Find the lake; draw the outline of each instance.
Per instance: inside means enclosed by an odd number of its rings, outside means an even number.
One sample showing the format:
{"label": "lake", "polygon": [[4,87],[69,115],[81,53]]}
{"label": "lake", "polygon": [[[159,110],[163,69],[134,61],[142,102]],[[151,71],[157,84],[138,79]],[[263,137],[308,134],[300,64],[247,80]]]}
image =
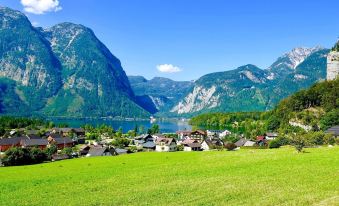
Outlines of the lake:
{"label": "lake", "polygon": [[[103,119],[48,119],[53,122],[57,125],[61,123],[67,123],[69,127],[79,127],[85,124],[89,124],[94,126],[98,126],[99,125],[104,124],[112,126],[115,130],[118,130],[121,126],[123,130],[123,132],[128,132],[126,131],[133,130],[137,125],[138,127],[143,126],[145,130],[145,131],[152,126],[152,123],[148,120],[123,120]],[[174,133],[179,130],[191,130],[191,126],[188,123],[188,121],[176,120],[158,120],[153,123],[154,124],[158,124],[162,133]]]}

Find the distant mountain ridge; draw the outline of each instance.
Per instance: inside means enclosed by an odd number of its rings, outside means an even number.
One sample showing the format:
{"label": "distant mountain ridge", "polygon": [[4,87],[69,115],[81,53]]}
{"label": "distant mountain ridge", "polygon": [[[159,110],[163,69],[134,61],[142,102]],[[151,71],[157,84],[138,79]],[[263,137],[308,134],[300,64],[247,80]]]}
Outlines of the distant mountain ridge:
{"label": "distant mountain ridge", "polygon": [[154,113],[167,110],[181,99],[189,90],[193,85],[193,81],[174,81],[170,79],[161,77],[155,77],[149,80],[141,76],[128,76],[131,86],[134,92],[138,99],[139,104],[143,106],[144,108],[152,113]]}
{"label": "distant mountain ridge", "polygon": [[253,65],[246,65],[233,70],[223,72],[213,73],[205,75],[196,81],[190,92],[176,105],[170,111],[170,113],[188,116],[205,112],[217,112],[221,111],[225,112],[242,111],[264,111],[272,108],[282,99],[303,88],[307,88],[317,81],[324,80],[326,76],[326,57],[330,50],[317,47],[313,48],[296,48],[279,58],[267,69],[261,69]]}

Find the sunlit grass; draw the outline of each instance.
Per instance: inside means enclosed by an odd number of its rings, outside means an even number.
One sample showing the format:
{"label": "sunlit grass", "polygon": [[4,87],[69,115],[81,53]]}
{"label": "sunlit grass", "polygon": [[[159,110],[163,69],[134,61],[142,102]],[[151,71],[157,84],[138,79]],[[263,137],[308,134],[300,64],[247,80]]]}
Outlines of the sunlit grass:
{"label": "sunlit grass", "polygon": [[223,151],[207,152],[144,153],[113,157],[83,158],[29,166],[0,168],[0,205],[318,205],[338,205],[339,185],[339,147],[329,148],[306,149],[306,153],[297,154],[292,148],[286,148],[274,150],[243,150],[232,152]]}

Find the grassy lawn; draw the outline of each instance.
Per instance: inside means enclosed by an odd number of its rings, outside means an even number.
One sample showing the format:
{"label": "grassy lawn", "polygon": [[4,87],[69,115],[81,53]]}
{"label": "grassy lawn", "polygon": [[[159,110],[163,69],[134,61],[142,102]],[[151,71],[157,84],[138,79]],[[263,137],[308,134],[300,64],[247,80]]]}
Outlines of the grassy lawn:
{"label": "grassy lawn", "polygon": [[298,154],[291,148],[268,150],[243,150],[232,152],[225,151],[205,152],[146,153],[142,153],[113,157],[83,158],[29,166],[0,168],[0,205],[142,205],[282,205],[339,205],[339,147],[306,149],[306,153]]}

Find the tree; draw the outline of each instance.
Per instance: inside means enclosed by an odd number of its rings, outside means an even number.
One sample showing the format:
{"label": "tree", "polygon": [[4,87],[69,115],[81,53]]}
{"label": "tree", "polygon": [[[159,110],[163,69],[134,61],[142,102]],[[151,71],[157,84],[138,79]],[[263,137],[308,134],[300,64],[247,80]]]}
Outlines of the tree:
{"label": "tree", "polygon": [[160,132],[160,128],[158,124],[153,124],[151,128],[148,130],[148,134],[155,134]]}
{"label": "tree", "polygon": [[291,143],[295,148],[298,152],[302,152],[305,146],[309,145],[308,144],[307,138],[305,134],[302,134],[292,133],[290,137]]}
{"label": "tree", "polygon": [[41,163],[47,160],[47,157],[46,153],[42,150],[38,148],[31,148],[30,151],[31,163],[34,164]]}
{"label": "tree", "polygon": [[57,153],[57,146],[53,144],[51,146],[46,149],[45,150],[46,155],[48,159],[51,159],[52,155],[56,153]]}

